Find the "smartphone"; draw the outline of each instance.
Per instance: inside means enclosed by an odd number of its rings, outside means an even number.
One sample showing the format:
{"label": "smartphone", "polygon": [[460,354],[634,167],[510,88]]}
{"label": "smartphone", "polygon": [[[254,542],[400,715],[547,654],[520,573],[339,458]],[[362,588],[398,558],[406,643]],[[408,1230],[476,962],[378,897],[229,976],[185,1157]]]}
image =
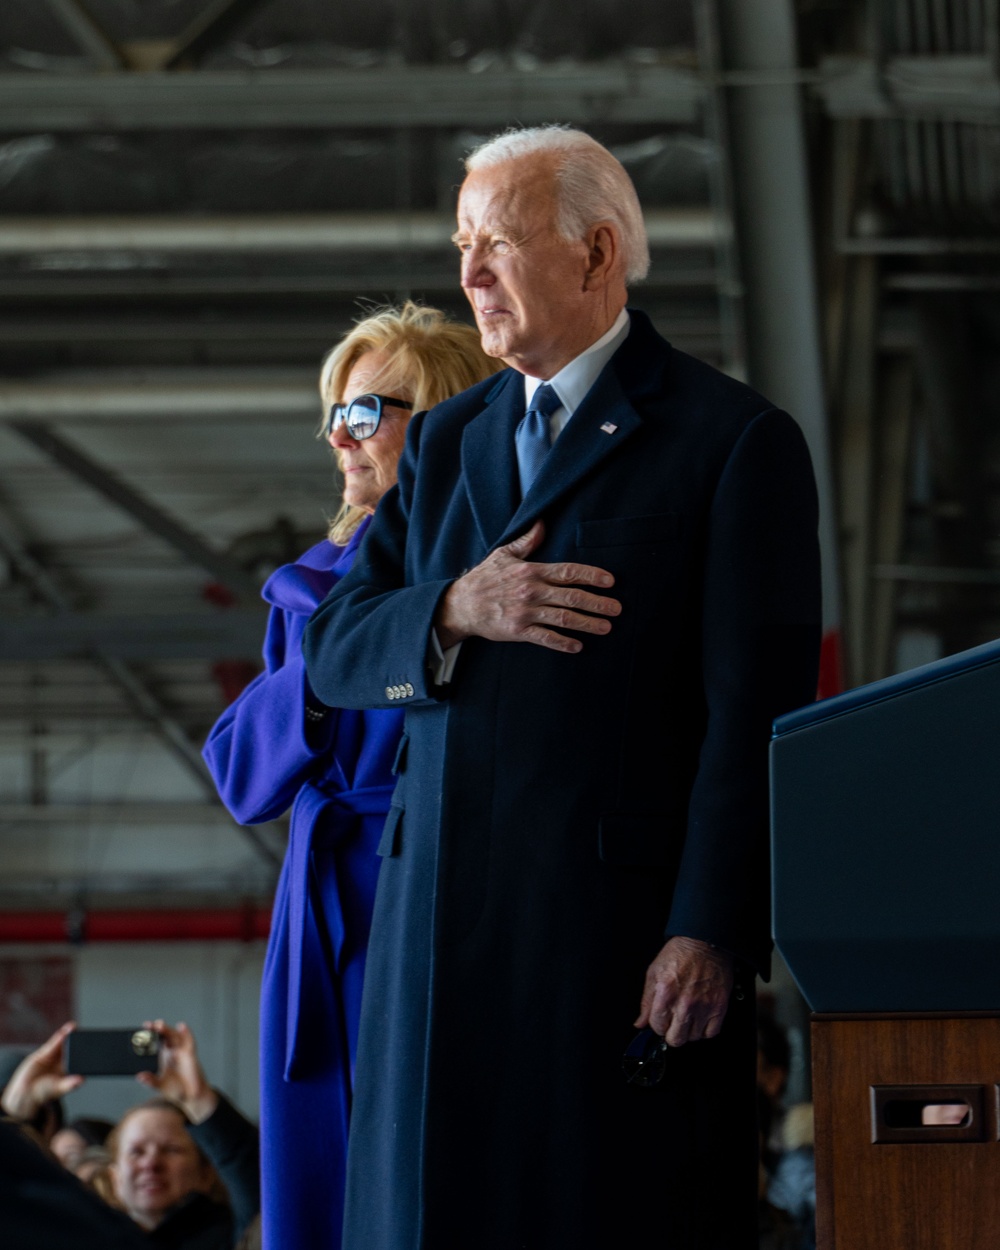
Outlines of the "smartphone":
{"label": "smartphone", "polygon": [[161,1038],[154,1030],[145,1028],[122,1028],[118,1029],[76,1029],[68,1035],[65,1045],[65,1067],[68,1074],[90,1076],[134,1075],[143,1071],[156,1072]]}

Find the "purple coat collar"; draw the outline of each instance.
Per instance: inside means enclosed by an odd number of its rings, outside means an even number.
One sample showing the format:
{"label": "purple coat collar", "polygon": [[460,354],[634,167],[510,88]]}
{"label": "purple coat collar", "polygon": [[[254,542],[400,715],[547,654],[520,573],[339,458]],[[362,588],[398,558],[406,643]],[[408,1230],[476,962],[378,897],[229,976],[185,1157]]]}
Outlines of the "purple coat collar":
{"label": "purple coat collar", "polygon": [[371,519],[367,516],[343,548],[325,538],[307,551],[295,562],[280,567],[268,579],[261,592],[264,599],[275,606],[300,615],[309,616],[323,600],[335,584],[349,569],[360,541]]}

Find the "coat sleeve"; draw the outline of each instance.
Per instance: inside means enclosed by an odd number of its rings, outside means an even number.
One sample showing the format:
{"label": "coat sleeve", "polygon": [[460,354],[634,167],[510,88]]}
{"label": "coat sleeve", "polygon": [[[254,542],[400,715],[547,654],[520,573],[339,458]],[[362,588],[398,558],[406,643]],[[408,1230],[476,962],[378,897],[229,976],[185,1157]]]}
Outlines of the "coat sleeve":
{"label": "coat sleeve", "polygon": [[740,436],[721,474],[709,517],[703,581],[702,670],[707,721],[690,802],[685,840],[667,933],[698,938],[728,950],[766,976],[770,955],[768,751],[773,718],[815,698],[821,625],[817,498],[809,454],[798,426],[785,414],[774,409],[757,416]]}
{"label": "coat sleeve", "polygon": [[303,648],[309,680],[320,699],[329,705],[355,709],[382,708],[400,709],[421,702],[436,702],[448,688],[434,687],[428,667],[430,635],[439,601],[454,579],[406,585],[406,536],[412,510],[415,471],[424,414],[416,414],[408,426],[406,447],[398,468],[398,483],[382,499],[349,573],[333,589],[311,617],[303,636]]}
{"label": "coat sleeve", "polygon": [[225,1186],[233,1213],[234,1234],[237,1239],[260,1210],[260,1155],[258,1130],[220,1093],[218,1106],[204,1122],[188,1126],[190,1134],[216,1169]]}
{"label": "coat sleeve", "polygon": [[[324,770],[336,723],[336,712],[333,708],[321,723],[308,722],[305,713],[307,702],[319,705],[311,693],[302,657],[296,647],[284,662],[257,677],[224,712],[211,731],[202,753],[225,805],[239,823],[252,824],[277,818],[290,806],[304,781]],[[279,628],[280,609],[273,609],[269,637]]]}

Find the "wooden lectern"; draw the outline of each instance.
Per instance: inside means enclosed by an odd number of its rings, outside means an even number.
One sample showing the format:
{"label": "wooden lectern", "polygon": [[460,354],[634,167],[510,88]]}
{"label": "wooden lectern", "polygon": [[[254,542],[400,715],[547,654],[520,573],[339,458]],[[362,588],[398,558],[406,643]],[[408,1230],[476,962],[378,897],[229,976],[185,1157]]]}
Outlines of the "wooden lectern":
{"label": "wooden lectern", "polygon": [[1000,780],[1000,644],[993,643],[800,710],[776,722],[772,753],[774,928],[778,947],[812,1010],[813,1091],[816,1129],[817,1250],[996,1250],[1000,1245]]}

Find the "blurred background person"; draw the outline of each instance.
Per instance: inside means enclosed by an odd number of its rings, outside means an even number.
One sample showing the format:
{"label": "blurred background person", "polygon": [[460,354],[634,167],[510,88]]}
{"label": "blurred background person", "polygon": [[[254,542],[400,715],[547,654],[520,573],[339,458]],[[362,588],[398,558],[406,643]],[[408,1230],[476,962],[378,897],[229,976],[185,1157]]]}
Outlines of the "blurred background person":
{"label": "blurred background person", "polygon": [[66,1124],[54,1134],[49,1144],[52,1152],[64,1167],[78,1175],[80,1167],[100,1156],[92,1153],[96,1151],[106,1154],[103,1149],[108,1137],[114,1126],[110,1121],[92,1117],[79,1117]]}
{"label": "blurred background person", "polygon": [[[231,1250],[259,1210],[259,1152],[257,1131],[220,1092],[211,1087],[198,1059],[194,1037],[185,1024],[172,1028],[161,1019],[145,1024],[160,1034],[159,1065],[157,1073],[141,1073],[135,1078],[160,1096],[127,1111],[108,1136],[110,1200],[146,1233],[148,1241],[164,1250]],[[64,1025],[17,1067],[0,1100],[1,1109],[16,1122],[30,1124],[42,1104],[83,1085],[84,1077],[66,1072],[64,1041],[75,1026],[71,1022]]]}
{"label": "blurred background person", "polygon": [[299,641],[308,617],[349,568],[378,501],[393,485],[411,413],[432,406],[490,376],[499,366],[482,352],[477,332],[434,309],[409,303],[380,310],[361,320],[325,358],[318,381],[326,417],[321,431],[334,450],[343,481],[342,503],[326,539],[272,575],[261,592],[272,607],[264,648],[265,670],[221,716],[203,751],[225,804],[241,824],[272,820],[292,806],[289,846],[275,900],[261,999],[262,1224],[267,1250],[313,1246],[334,1250],[340,1245],[348,1126],[363,972],[379,861],[375,854],[394,786],[393,766],[402,731],[403,710],[348,711],[328,708],[314,696],[305,673]]}
{"label": "blurred background person", "polygon": [[788,1213],[798,1231],[796,1250],[816,1250],[816,1185],[813,1107],[811,1103],[798,1103],[788,1108],[782,1127],[782,1152],[777,1162],[768,1192],[768,1199],[772,1205]]}

